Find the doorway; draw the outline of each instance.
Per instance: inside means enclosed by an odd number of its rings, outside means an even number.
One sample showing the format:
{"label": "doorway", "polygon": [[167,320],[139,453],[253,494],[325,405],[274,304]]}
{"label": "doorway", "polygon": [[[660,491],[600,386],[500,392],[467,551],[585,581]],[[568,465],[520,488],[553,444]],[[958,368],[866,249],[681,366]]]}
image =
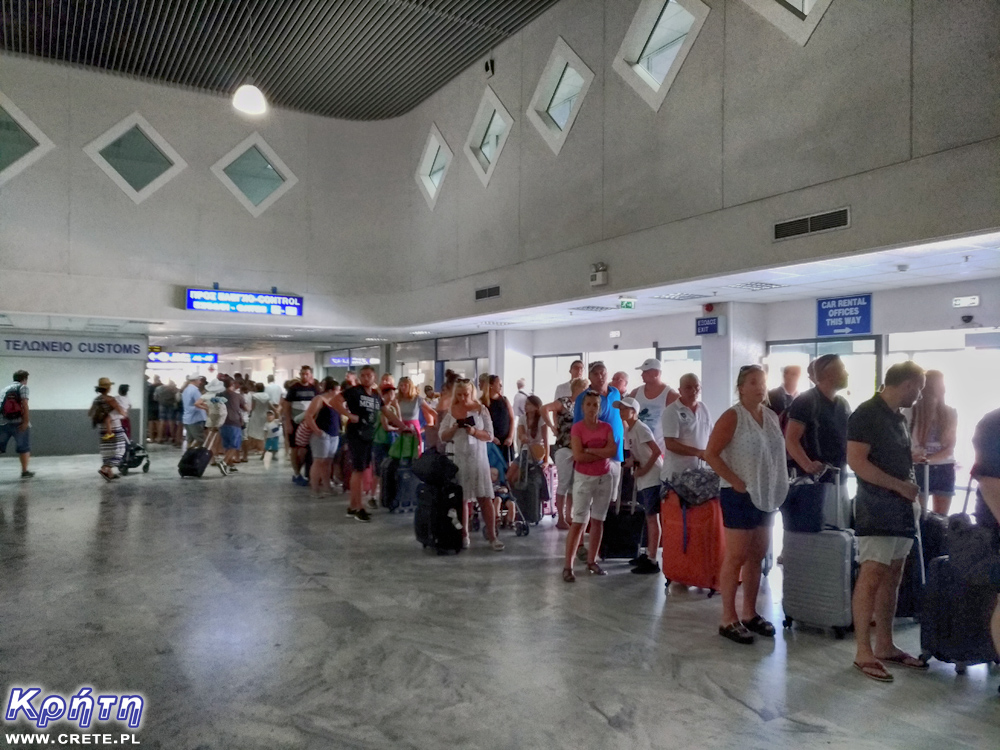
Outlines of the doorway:
{"label": "doorway", "polygon": [[569,371],[573,361],[582,360],[582,352],[556,355],[545,355],[533,357],[533,377],[532,392],[540,397],[546,404],[553,400],[557,386],[569,380]]}
{"label": "doorway", "polygon": [[803,392],[811,387],[806,374],[808,364],[817,357],[829,354],[839,355],[843,361],[849,375],[849,386],[841,393],[848,402],[852,411],[874,394],[881,383],[882,372],[882,341],[879,335],[853,338],[829,340],[819,339],[773,342],[767,343],[768,389],[778,388],[782,383],[781,369],[789,365],[801,366],[803,375],[798,391]]}

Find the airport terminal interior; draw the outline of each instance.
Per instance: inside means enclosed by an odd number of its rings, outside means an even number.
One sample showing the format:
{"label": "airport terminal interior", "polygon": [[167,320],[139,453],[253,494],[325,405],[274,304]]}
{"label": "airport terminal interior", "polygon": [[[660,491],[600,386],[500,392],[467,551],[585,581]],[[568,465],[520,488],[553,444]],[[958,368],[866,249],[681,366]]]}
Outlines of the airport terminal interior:
{"label": "airport terminal interior", "polygon": [[[994,0],[151,0],[14,0],[0,3],[0,259],[0,744],[117,744],[176,750],[376,748],[1000,748],[1000,633],[995,587],[964,576],[962,539],[981,539],[1000,560],[990,515],[1000,447],[1000,309],[1000,3]],[[885,481],[917,486],[905,549],[878,562],[866,510]],[[802,460],[843,470],[821,500],[850,510],[807,531],[788,527]],[[889,438],[864,438],[876,405],[906,433],[899,479],[877,459]],[[871,577],[905,559],[898,607],[887,623]],[[679,475],[643,462],[650,445],[715,488],[688,499]],[[861,649],[859,610],[909,658]],[[760,578],[755,621],[725,615]],[[660,414],[705,420],[704,434],[683,424],[675,437]],[[87,690],[118,702],[87,719]],[[815,421],[817,444],[784,452]],[[846,545],[830,564],[820,541]],[[836,598],[848,619],[823,619]],[[762,537],[763,562],[742,546]],[[679,560],[711,577],[685,579]]]}

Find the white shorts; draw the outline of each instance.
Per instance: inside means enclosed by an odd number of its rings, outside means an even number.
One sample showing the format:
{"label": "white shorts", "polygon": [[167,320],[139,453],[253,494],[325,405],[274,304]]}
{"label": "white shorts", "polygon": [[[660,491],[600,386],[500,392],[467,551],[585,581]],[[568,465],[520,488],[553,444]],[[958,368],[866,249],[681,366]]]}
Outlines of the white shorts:
{"label": "white shorts", "polygon": [[877,562],[888,566],[894,561],[906,558],[909,554],[914,542],[913,538],[880,536],[862,536],[857,538],[859,555],[859,563],[870,561]]}
{"label": "white shorts", "polygon": [[611,498],[613,502],[619,498],[621,488],[622,468],[622,464],[613,458],[610,460],[610,475],[612,479]]}
{"label": "white shorts", "polygon": [[339,446],[339,436],[331,436],[324,432],[319,433],[313,432],[309,438],[309,445],[313,459],[323,460],[333,458],[337,451]]}
{"label": "white shorts", "polygon": [[611,473],[596,476],[586,475],[576,471],[574,476],[572,510],[572,522],[586,524],[591,517],[594,521],[604,522],[613,496],[613,477]]}
{"label": "white shorts", "polygon": [[572,495],[574,476],[574,463],[572,449],[568,448],[559,448],[556,452],[554,457],[557,474],[558,487],[557,494],[562,495]]}

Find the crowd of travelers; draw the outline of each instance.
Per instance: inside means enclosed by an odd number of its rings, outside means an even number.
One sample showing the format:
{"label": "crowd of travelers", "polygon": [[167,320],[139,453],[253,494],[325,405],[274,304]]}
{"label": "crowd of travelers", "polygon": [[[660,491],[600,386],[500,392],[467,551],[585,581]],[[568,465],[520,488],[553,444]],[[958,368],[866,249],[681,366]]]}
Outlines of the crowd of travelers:
{"label": "crowd of travelers", "polygon": [[[271,375],[264,384],[242,375],[189,376],[181,386],[154,377],[147,385],[148,443],[210,447],[214,464],[224,476],[255,457],[270,465],[284,446],[293,482],[318,494],[350,493],[346,516],[369,523],[376,508],[380,465],[388,459],[412,461],[430,446],[447,454],[457,467],[457,480],[464,496],[463,547],[470,546],[469,504],[477,504],[490,549],[504,551],[498,519],[514,517],[513,499],[489,456],[494,451],[509,465],[523,455],[553,481],[555,528],[567,532],[561,579],[574,583],[578,559],[589,575],[602,576],[601,547],[608,510],[622,499],[623,471],[629,474],[634,500],[645,514],[644,547],[630,563],[635,575],[659,574],[661,503],[671,485],[691,470],[715,472],[726,547],[718,577],[722,602],[719,635],[742,645],[775,635],[775,626],[757,610],[757,597],[775,519],[798,476],[836,485],[844,494],[850,473],[857,479],[852,514],[859,566],[853,597],[856,669],[873,680],[891,682],[890,665],[925,671],[927,663],[897,647],[892,636],[898,592],[923,513],[948,514],[956,491],[957,411],[946,403],[943,374],[908,361],[889,367],[880,390],[853,411],[841,394],[850,378],[840,357],[829,353],[810,362],[806,374],[812,386],[800,392],[801,367],[784,367],[781,386],[768,392],[766,368],[754,363],[739,368],[734,405],[714,420],[700,399],[702,383],[694,372],[680,377],[676,390],[662,380],[660,361],[649,358],[638,367],[642,384],[628,392],[628,372],[609,373],[604,363],[575,361],[549,403],[528,391],[522,379],[510,401],[498,375],[484,375],[475,383],[448,370],[439,394],[428,384],[421,394],[412,379],[378,375],[370,365],[346,374],[342,383],[329,376],[317,382],[310,366],[303,366],[295,379],[279,385]],[[975,435],[978,524],[993,531],[995,557],[987,562],[989,585],[1000,591],[1000,413],[998,409],[982,418]],[[129,387],[100,378],[89,416],[100,434],[101,476],[112,481],[131,437]],[[28,373],[20,369],[0,398],[0,453],[13,438],[24,478],[31,478]],[[993,639],[1000,645],[1000,606],[991,623]]]}

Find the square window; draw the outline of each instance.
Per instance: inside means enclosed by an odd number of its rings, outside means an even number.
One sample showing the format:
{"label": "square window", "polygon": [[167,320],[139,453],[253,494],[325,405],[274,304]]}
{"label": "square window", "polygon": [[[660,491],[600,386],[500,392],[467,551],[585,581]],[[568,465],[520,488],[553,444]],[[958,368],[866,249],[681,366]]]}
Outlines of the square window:
{"label": "square window", "polygon": [[212,166],[212,171],[227,188],[254,217],[258,217],[294,186],[299,180],[258,133],[253,133]]}
{"label": "square window", "polygon": [[613,62],[613,68],[653,109],[658,111],[697,37],[709,13],[709,7],[699,0],[641,0],[639,8]]}
{"label": "square window", "polygon": [[556,40],[556,44],[543,71],[526,114],[530,121],[555,154],[559,153],[573,125],[595,75],[561,37]]}
{"label": "square window", "polygon": [[800,45],[805,45],[817,27],[833,0],[742,0],[772,24]]}
{"label": "square window", "polygon": [[113,142],[99,151],[101,155],[135,191],[139,192],[172,167],[172,163],[139,128],[134,126]]}
{"label": "square window", "polygon": [[54,145],[12,101],[0,92],[0,186],[11,179],[53,149]]}
{"label": "square window", "polygon": [[430,133],[422,154],[415,176],[418,185],[430,209],[434,209],[442,185],[445,179],[452,160],[453,154],[436,126],[432,125]]}
{"label": "square window", "polygon": [[134,113],[114,126],[84,148],[85,152],[117,186],[137,204],[143,201],[162,187],[186,167],[186,163],[162,136],[138,113]]}
{"label": "square window", "polygon": [[487,87],[474,120],[464,149],[469,160],[484,186],[488,185],[509,135],[514,120],[491,88]]}

